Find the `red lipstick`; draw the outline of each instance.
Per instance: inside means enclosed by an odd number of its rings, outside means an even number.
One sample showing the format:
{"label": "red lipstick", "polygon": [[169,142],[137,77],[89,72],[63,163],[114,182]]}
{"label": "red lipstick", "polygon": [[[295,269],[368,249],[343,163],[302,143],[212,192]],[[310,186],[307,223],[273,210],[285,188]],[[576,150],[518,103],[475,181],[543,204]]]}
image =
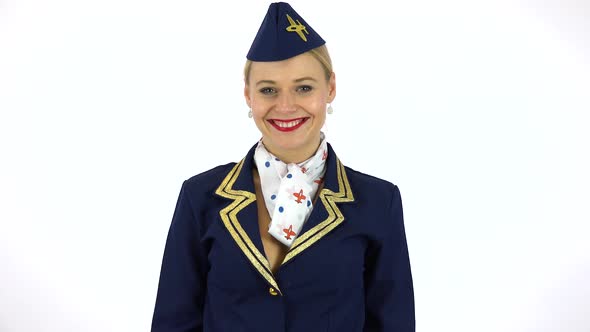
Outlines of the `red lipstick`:
{"label": "red lipstick", "polygon": [[284,119],[285,120],[273,119],[267,120],[274,128],[280,131],[285,132],[290,132],[295,130],[302,126],[309,118],[305,117],[306,118]]}

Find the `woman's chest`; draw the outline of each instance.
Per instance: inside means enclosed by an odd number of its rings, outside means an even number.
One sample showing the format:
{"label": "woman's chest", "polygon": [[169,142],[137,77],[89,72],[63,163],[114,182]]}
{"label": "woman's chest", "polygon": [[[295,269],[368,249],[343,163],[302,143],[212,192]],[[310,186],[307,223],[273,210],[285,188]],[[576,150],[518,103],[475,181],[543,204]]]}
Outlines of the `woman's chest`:
{"label": "woman's chest", "polygon": [[255,204],[251,204],[238,219],[243,228],[243,232],[237,231],[233,234],[222,224],[221,220],[209,229],[205,238],[208,244],[207,255],[208,266],[207,279],[212,285],[232,291],[238,291],[248,293],[268,289],[271,285],[269,279],[274,280],[282,291],[306,289],[310,291],[334,289],[345,287],[362,287],[366,255],[369,238],[357,225],[360,220],[348,219],[314,242],[309,242],[305,248],[299,248],[300,252],[284,263],[285,257],[289,254],[289,250],[269,235],[264,224],[258,217]]}

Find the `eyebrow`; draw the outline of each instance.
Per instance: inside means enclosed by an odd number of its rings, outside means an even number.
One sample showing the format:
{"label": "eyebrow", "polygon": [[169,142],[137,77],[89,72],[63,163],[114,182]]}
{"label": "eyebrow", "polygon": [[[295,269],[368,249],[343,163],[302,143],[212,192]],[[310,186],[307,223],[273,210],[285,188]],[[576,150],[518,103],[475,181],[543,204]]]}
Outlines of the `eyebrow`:
{"label": "eyebrow", "polygon": [[293,81],[297,83],[300,82],[307,80],[311,80],[315,82],[317,82],[314,78],[307,76],[309,77],[303,77],[295,80]]}
{"label": "eyebrow", "polygon": [[[307,76],[305,77],[299,78],[294,80],[295,83],[298,83],[303,81],[310,80],[316,82],[317,82],[317,80],[311,77]],[[276,84],[276,82],[272,80],[261,80],[257,82],[256,85],[257,86],[261,84]]]}

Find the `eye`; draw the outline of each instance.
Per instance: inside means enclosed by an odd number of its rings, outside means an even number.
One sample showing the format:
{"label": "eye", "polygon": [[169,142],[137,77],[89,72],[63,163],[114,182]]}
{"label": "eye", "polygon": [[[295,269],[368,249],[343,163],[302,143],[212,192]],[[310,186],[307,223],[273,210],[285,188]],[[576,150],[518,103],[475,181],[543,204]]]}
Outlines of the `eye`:
{"label": "eye", "polygon": [[313,87],[308,85],[302,85],[304,86],[299,86],[297,89],[298,92],[302,92],[305,93],[309,92],[313,90]]}
{"label": "eye", "polygon": [[270,95],[276,93],[276,90],[274,88],[268,87],[264,87],[259,90],[259,92],[266,95]]}

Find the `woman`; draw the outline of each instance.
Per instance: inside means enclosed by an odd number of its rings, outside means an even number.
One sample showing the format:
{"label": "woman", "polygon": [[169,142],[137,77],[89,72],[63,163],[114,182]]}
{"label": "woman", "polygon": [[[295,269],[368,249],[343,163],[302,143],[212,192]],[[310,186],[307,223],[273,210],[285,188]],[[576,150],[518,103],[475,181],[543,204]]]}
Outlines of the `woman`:
{"label": "woman", "polygon": [[244,93],[250,114],[263,136],[240,162],[222,165],[186,180],[182,187],[166,243],[152,327],[154,332],[207,331],[270,331],[380,331],[399,332],[414,331],[414,309],[412,281],[404,228],[401,200],[398,188],[389,182],[355,171],[343,165],[321,131],[326,115],[326,108],[336,96],[335,78],[324,40],[286,3],[272,3],[247,56]]}

